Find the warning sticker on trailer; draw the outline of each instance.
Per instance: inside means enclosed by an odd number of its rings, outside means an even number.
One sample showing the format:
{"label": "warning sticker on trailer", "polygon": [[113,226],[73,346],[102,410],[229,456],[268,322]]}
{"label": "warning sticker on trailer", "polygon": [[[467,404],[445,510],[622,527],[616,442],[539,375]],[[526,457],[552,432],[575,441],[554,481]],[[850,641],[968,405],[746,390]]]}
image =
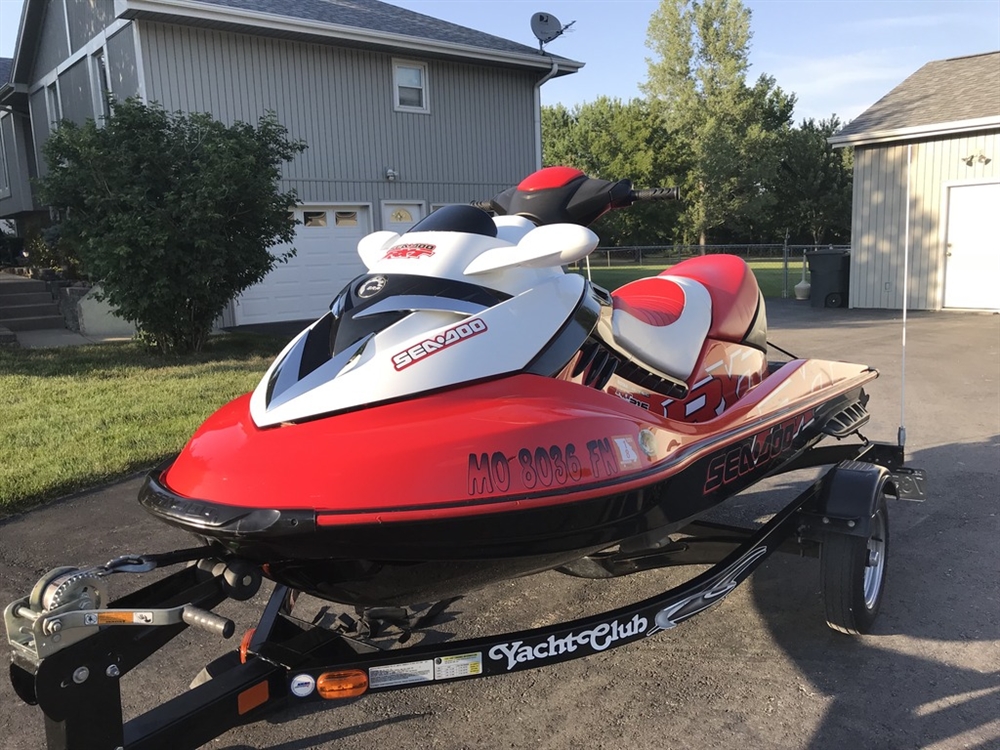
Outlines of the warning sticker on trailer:
{"label": "warning sticker on trailer", "polygon": [[482,675],[482,652],[476,652],[436,658],[434,662],[434,679],[440,680]]}
{"label": "warning sticker on trailer", "polygon": [[373,689],[399,685],[434,681],[434,663],[431,659],[422,661],[375,667],[369,668],[369,686]]}

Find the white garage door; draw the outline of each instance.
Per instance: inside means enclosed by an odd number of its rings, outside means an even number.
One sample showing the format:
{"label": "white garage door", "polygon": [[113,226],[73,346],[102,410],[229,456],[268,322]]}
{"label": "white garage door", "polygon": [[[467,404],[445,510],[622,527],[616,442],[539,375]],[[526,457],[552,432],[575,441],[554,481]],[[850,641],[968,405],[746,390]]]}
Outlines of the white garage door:
{"label": "white garage door", "polygon": [[305,206],[293,211],[299,221],[294,246],[297,252],[287,263],[279,264],[258,284],[248,289],[236,301],[234,316],[236,325],[318,318],[327,310],[333,298],[349,280],[364,272],[365,268],[356,251],[358,240],[371,231],[369,210],[365,207]]}

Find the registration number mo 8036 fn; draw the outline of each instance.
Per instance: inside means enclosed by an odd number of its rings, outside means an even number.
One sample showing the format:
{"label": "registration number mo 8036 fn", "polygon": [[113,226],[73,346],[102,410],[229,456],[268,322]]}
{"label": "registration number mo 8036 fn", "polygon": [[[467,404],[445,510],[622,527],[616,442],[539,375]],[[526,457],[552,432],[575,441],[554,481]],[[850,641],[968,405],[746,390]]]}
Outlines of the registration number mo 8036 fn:
{"label": "registration number mo 8036 fn", "polygon": [[530,490],[539,487],[561,486],[581,480],[583,473],[583,468],[574,444],[570,443],[564,446],[556,445],[520,449],[515,456],[510,458],[500,451],[489,453],[470,453],[468,467],[468,495],[487,495],[507,492],[512,488]]}

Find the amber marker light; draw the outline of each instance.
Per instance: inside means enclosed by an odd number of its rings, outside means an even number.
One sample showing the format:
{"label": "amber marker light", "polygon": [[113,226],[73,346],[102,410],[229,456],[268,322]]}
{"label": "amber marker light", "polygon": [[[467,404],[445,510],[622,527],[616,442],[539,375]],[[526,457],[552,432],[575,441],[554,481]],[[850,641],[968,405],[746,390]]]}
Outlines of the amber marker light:
{"label": "amber marker light", "polygon": [[365,670],[355,669],[341,671],[325,672],[318,677],[316,684],[317,691],[323,699],[337,699],[357,697],[362,695],[368,690],[368,678]]}

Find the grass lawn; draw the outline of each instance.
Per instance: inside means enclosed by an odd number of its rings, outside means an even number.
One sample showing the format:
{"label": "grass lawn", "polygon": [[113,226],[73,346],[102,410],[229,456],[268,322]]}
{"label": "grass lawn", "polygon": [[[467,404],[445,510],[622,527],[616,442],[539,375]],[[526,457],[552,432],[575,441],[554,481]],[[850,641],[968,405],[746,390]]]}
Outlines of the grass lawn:
{"label": "grass lawn", "polygon": [[[613,290],[631,281],[641,278],[657,275],[669,266],[663,265],[621,265],[609,267],[598,265],[592,262],[591,273],[593,281],[606,289]],[[766,260],[752,260],[748,262],[756,277],[764,296],[780,298],[782,294],[783,278],[783,263],[781,259],[770,259]],[[801,278],[801,261],[789,263],[789,294],[793,293],[792,288]]]}
{"label": "grass lawn", "polygon": [[146,352],[138,343],[126,342],[52,349],[0,349],[0,512],[0,516],[44,501],[140,471],[179,451],[196,427],[220,405],[253,388],[285,342],[271,337],[240,334],[213,337],[202,353],[182,358],[167,358]]}

